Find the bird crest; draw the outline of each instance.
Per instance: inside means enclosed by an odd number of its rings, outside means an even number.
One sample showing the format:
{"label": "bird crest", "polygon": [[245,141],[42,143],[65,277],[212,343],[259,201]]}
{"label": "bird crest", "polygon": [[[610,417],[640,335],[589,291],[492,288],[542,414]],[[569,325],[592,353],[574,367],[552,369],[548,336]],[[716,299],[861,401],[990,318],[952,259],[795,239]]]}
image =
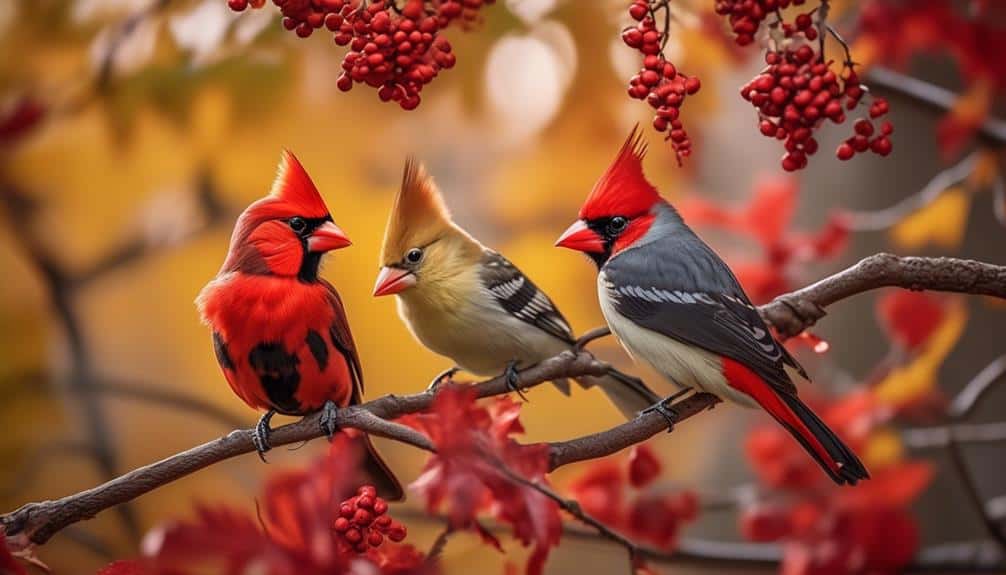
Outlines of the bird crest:
{"label": "bird crest", "polygon": [[648,211],[661,198],[656,189],[646,178],[643,171],[642,161],[647,151],[647,146],[637,125],[629,135],[615,159],[597,182],[582,208],[579,215],[581,219],[588,220],[616,215],[629,216],[636,216]]}
{"label": "bird crest", "polygon": [[389,217],[382,250],[382,263],[386,264],[398,261],[404,252],[413,247],[423,247],[456,228],[451,219],[450,213],[436,184],[423,165],[412,157],[406,161],[401,187],[397,195]]}
{"label": "bird crest", "polygon": [[308,218],[323,218],[329,214],[328,209],[312,180],[296,157],[289,150],[283,149],[277,170],[277,174],[268,196],[295,207],[298,215]]}

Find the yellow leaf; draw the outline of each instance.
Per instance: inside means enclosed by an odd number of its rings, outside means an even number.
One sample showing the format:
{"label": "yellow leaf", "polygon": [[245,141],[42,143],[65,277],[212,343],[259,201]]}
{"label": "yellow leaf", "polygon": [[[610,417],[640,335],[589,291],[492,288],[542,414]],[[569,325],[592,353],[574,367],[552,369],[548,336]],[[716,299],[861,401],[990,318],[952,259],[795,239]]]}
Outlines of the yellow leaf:
{"label": "yellow leaf", "polygon": [[850,47],[850,51],[854,61],[858,63],[865,68],[869,68],[877,59],[878,48],[876,42],[871,38],[867,37],[863,37],[854,41]]}
{"label": "yellow leaf", "polygon": [[971,187],[977,189],[982,189],[992,185],[999,176],[997,153],[991,150],[986,149],[979,152],[974,169],[967,179],[967,184]]}
{"label": "yellow leaf", "polygon": [[956,302],[949,306],[945,319],[925,344],[921,352],[907,364],[893,369],[882,382],[878,384],[874,391],[878,401],[893,406],[904,405],[932,391],[936,387],[938,369],[959,339],[967,322],[967,309],[962,303]]}
{"label": "yellow leaf", "polygon": [[891,240],[902,249],[917,249],[930,244],[949,249],[956,249],[961,244],[966,226],[971,198],[967,191],[959,186],[948,189],[929,205],[910,215],[893,227],[890,232]]}
{"label": "yellow leaf", "polygon": [[961,124],[978,124],[986,118],[992,101],[992,88],[988,79],[979,79],[963,94],[956,100],[950,113],[957,118]]}
{"label": "yellow leaf", "polygon": [[863,458],[868,468],[876,470],[893,465],[903,459],[904,447],[899,434],[891,428],[883,428],[871,434],[867,442],[863,454]]}

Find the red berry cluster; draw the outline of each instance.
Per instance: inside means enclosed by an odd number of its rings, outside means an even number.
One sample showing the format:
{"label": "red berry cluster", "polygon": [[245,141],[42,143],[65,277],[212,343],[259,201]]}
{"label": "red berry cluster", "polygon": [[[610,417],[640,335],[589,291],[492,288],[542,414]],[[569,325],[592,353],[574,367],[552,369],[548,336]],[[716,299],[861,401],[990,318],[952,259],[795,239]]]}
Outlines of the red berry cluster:
{"label": "red berry cluster", "polygon": [[[342,91],[349,91],[355,83],[364,83],[377,89],[381,101],[396,101],[403,109],[411,110],[419,106],[421,89],[444,69],[452,68],[457,62],[450,43],[440,35],[441,31],[456,20],[467,26],[478,20],[480,9],[495,0],[407,0],[400,10],[394,0],[273,0],[283,15],[282,25],[304,39],[323,26],[332,33],[336,44],[350,48],[342,63],[343,72],[336,83]],[[264,0],[228,0],[230,8],[239,11],[251,6],[256,8],[264,4]]]}
{"label": "red berry cluster", "polygon": [[881,156],[886,156],[890,154],[893,148],[889,137],[894,131],[892,123],[888,120],[884,121],[877,130],[871,120],[878,118],[888,112],[889,108],[887,101],[882,98],[875,98],[869,109],[870,119],[860,118],[854,124],[854,135],[843,142],[837,149],[836,154],[839,159],[844,161],[850,159],[857,153],[861,153],[870,150]]}
{"label": "red berry cluster", "polygon": [[[846,111],[855,109],[866,92],[851,68],[842,78],[838,77],[809,45],[805,44],[795,48],[787,48],[766,53],[767,68],[741,89],[741,95],[758,109],[761,120],[759,128],[763,135],[785,141],[786,154],[782,157],[782,167],[789,172],[805,168],[809,157],[818,151],[818,143],[812,134],[828,119],[837,124],[845,123]],[[861,124],[857,121],[855,143],[849,143],[848,150],[865,151],[871,144],[861,132]],[[890,141],[886,138],[894,129],[887,127],[887,133],[878,137],[877,153],[890,152]],[[887,103],[881,99],[875,99],[870,115],[876,117],[887,112]],[[838,150],[839,159],[848,159],[846,145]],[[865,124],[872,135],[873,127],[869,121],[864,119]]]}
{"label": "red berry cluster", "polygon": [[804,4],[806,0],[716,0],[714,8],[717,14],[728,17],[729,23],[736,37],[735,42],[742,47],[751,44],[763,20],[772,14],[792,6],[799,6]]}
{"label": "red berry cluster", "polygon": [[665,139],[670,141],[680,163],[682,158],[690,155],[692,143],[679,118],[680,109],[686,97],[699,91],[701,85],[698,78],[679,73],[674,65],[666,60],[662,52],[662,43],[667,31],[661,33],[657,28],[653,10],[648,0],[633,0],[628,13],[639,24],[624,29],[622,39],[627,45],[643,54],[643,66],[639,73],[630,79],[628,93],[630,97],[646,101],[656,112],[652,126],[659,132],[667,132]]}
{"label": "red berry cluster", "polygon": [[400,542],[406,537],[407,531],[405,526],[393,520],[387,513],[388,503],[376,495],[376,488],[367,484],[358,489],[357,495],[346,500],[340,504],[339,516],[335,521],[333,527],[335,533],[347,546],[362,554],[370,547],[379,547],[386,538],[394,542]]}

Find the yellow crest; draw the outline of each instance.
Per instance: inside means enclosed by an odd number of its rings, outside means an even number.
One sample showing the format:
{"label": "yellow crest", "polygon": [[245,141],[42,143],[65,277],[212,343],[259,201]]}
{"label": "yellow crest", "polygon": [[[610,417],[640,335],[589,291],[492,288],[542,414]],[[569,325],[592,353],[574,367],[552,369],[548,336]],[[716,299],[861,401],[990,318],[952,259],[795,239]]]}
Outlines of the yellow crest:
{"label": "yellow crest", "polygon": [[385,234],[381,258],[382,265],[396,263],[401,259],[405,252],[414,247],[424,247],[456,228],[451,220],[449,211],[433,179],[427,172],[424,166],[410,157],[406,162],[401,186],[390,214]]}

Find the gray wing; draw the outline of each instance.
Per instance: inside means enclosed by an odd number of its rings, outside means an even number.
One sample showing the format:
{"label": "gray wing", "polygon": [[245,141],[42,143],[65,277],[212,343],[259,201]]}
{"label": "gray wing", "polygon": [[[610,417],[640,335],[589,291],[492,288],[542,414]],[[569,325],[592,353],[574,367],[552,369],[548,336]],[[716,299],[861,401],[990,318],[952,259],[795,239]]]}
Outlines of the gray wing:
{"label": "gray wing", "polygon": [[[716,254],[696,237],[672,238],[667,244],[651,251],[654,244],[625,252],[603,266],[607,288],[617,311],[641,326],[661,334],[737,361],[749,367],[765,380],[788,392],[795,392],[795,387],[785,371],[785,365],[792,366],[806,377],[805,372],[783,346],[777,342],[729,269]],[[654,253],[673,254],[673,259],[647,257]]]}
{"label": "gray wing", "polygon": [[524,274],[503,256],[495,252],[487,250],[483,258],[480,274],[482,282],[485,287],[507,313],[563,341],[571,344],[575,342],[570,326],[553,302]]}

